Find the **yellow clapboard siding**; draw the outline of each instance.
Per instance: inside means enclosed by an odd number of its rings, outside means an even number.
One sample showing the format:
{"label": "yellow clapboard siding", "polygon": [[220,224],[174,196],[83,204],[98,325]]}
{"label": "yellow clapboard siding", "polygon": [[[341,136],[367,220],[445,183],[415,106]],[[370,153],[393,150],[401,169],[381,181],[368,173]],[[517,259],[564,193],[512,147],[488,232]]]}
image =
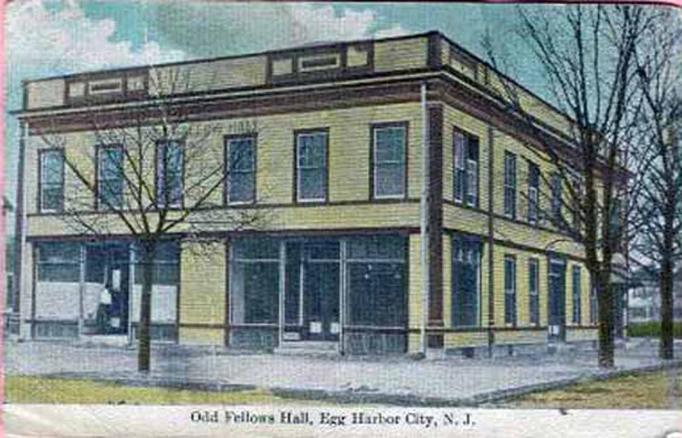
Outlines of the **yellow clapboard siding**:
{"label": "yellow clapboard siding", "polygon": [[194,323],[213,324],[224,324],[225,320],[226,300],[226,268],[225,245],[221,243],[215,243],[208,247],[199,243],[184,242],[182,246],[181,260],[180,311],[180,324],[190,324]]}
{"label": "yellow clapboard siding", "polygon": [[214,60],[206,62],[199,62],[187,64],[166,66],[150,70],[150,89],[154,90],[154,85],[162,88],[163,95],[172,92],[196,92],[226,89],[236,87],[254,86],[265,84],[266,78],[267,58],[263,56],[250,56],[231,59]]}
{"label": "yellow clapboard siding", "polygon": [[450,332],[444,334],[444,346],[446,349],[451,348],[474,347],[488,346],[488,336],[486,331],[472,331],[470,332]]}
{"label": "yellow clapboard siding", "polygon": [[64,104],[65,88],[65,83],[64,79],[60,78],[58,79],[54,79],[31,82],[27,83],[25,92],[27,96],[26,101],[27,109],[32,109],[62,105]]}
{"label": "yellow clapboard siding", "polygon": [[409,268],[408,301],[408,328],[419,328],[423,325],[422,301],[423,297],[422,288],[421,251],[421,236],[418,234],[411,234],[409,237],[409,248],[408,252]]}
{"label": "yellow clapboard siding", "polygon": [[547,334],[546,330],[540,329],[538,330],[508,330],[496,332],[495,337],[495,342],[498,344],[521,344],[544,343],[547,339]]}
{"label": "yellow clapboard siding", "polygon": [[211,345],[220,346],[225,345],[224,330],[220,329],[208,328],[180,327],[179,332],[179,344],[204,345]]}
{"label": "yellow clapboard siding", "polygon": [[428,41],[427,37],[418,37],[395,40],[380,41],[374,42],[374,70],[378,72],[424,67],[427,65]]}
{"label": "yellow clapboard siding", "polygon": [[581,329],[573,328],[568,328],[566,332],[566,341],[569,342],[588,341],[592,341],[597,340],[598,336],[598,332],[596,328],[579,328]]}

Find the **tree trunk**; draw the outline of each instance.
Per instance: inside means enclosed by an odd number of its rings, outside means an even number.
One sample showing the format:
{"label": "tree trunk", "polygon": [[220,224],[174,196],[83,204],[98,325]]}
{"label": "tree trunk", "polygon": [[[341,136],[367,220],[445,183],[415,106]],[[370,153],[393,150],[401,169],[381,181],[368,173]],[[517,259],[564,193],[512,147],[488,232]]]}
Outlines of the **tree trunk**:
{"label": "tree trunk", "polygon": [[613,292],[610,280],[610,270],[602,270],[597,276],[597,284],[598,314],[599,318],[598,325],[599,344],[598,359],[598,365],[602,368],[614,368],[614,305]]}
{"label": "tree trunk", "polygon": [[151,321],[151,298],[153,279],[153,265],[156,245],[154,241],[144,241],[141,245],[142,290],[141,298],[140,315],[138,330],[138,372],[150,372],[151,340],[151,335],[150,331]]}
{"label": "tree trunk", "polygon": [[673,265],[671,257],[664,257],[661,265],[660,280],[660,294],[661,332],[659,353],[660,359],[672,359],[674,354],[673,347],[674,343],[673,328]]}

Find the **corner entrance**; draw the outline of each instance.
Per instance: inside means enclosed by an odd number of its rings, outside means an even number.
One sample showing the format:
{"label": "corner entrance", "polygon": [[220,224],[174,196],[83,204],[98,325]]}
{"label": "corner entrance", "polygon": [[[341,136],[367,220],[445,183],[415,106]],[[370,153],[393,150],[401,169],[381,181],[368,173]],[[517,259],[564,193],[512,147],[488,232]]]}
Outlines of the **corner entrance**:
{"label": "corner entrance", "polygon": [[338,341],[340,330],[340,246],[338,241],[300,242],[286,242],[286,259],[287,263],[284,300],[285,318],[283,341]]}

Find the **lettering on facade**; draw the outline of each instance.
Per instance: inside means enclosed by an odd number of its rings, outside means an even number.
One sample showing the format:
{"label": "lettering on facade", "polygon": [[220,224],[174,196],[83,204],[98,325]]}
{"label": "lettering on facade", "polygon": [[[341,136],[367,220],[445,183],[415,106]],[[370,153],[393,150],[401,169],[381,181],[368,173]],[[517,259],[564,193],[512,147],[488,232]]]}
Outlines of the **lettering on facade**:
{"label": "lettering on facade", "polygon": [[257,119],[251,119],[249,120],[242,120],[230,122],[226,123],[226,128],[227,134],[252,134],[258,131]]}

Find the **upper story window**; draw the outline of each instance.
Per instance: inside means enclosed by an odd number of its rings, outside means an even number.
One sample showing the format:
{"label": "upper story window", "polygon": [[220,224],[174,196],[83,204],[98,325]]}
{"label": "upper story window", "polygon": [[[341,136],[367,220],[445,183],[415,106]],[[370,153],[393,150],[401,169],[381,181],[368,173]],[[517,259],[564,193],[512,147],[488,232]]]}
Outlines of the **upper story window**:
{"label": "upper story window", "polygon": [[161,207],[178,207],[182,204],[183,192],[184,156],[182,145],[179,141],[168,140],[159,142],[158,141],[156,155],[157,159],[156,168],[156,197],[157,205]]}
{"label": "upper story window", "polygon": [[298,133],[296,137],[296,200],[300,202],[324,202],[327,198],[327,158],[328,134],[326,130],[321,130],[317,131],[310,131],[303,133]]}
{"label": "upper story window", "polygon": [[539,194],[540,172],[539,168],[535,163],[529,162],[528,165],[528,222],[532,224],[537,224],[539,208]]}
{"label": "upper story window", "polygon": [[453,137],[453,154],[455,174],[454,177],[454,198],[456,202],[462,203],[466,202],[467,206],[478,207],[478,180],[479,168],[478,164],[479,160],[479,141],[477,137],[455,130]]}
{"label": "upper story window", "polygon": [[123,204],[123,148],[119,145],[108,145],[106,146],[99,146],[97,154],[98,160],[97,177],[97,194],[98,208],[103,209],[112,209],[121,208]]}
{"label": "upper story window", "polygon": [[516,155],[505,150],[504,161],[504,214],[508,217],[514,219],[516,218]]}
{"label": "upper story window", "polygon": [[376,126],[372,128],[373,142],[373,197],[377,199],[386,198],[400,198],[405,196],[406,188],[406,126],[402,124],[394,124],[390,125]]}
{"label": "upper story window", "polygon": [[562,180],[561,176],[557,171],[551,175],[550,183],[551,185],[551,207],[552,215],[554,219],[557,223],[560,223],[562,219],[562,206],[563,202],[562,197]]}
{"label": "upper story window", "polygon": [[40,179],[40,185],[39,210],[42,212],[53,212],[62,210],[64,201],[64,156],[62,150],[55,149],[40,151],[39,157]]}
{"label": "upper story window", "polygon": [[255,201],[256,173],[256,140],[254,136],[242,136],[238,137],[227,138],[225,142],[227,162],[226,193],[226,204],[232,204],[249,203]]}

